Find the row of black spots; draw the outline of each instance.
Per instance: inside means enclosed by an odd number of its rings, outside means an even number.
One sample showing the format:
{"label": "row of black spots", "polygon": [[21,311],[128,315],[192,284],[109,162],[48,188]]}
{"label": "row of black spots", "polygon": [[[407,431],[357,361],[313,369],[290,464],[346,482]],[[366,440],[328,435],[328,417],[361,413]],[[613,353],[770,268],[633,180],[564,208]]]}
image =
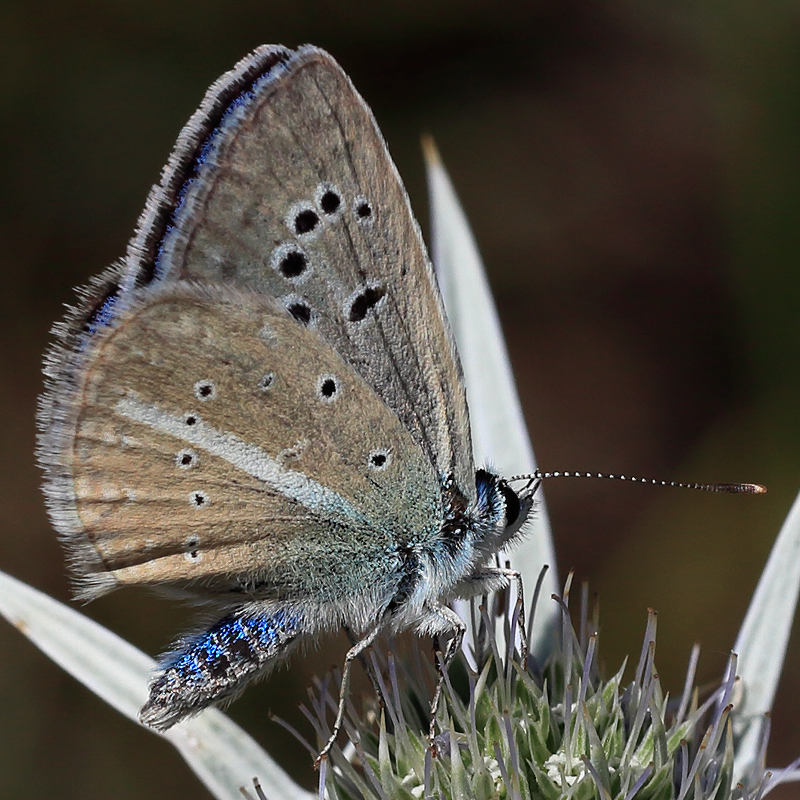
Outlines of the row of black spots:
{"label": "row of black spots", "polygon": [[[287,228],[295,235],[301,237],[306,237],[318,230],[324,219],[333,220],[341,216],[344,206],[344,199],[339,189],[326,181],[316,187],[313,204],[304,201],[292,205],[286,219]],[[373,209],[371,204],[365,196],[359,195],[354,198],[352,206],[353,213],[357,220],[363,222],[371,220],[373,216]]]}
{"label": "row of black spots", "polygon": [[297,203],[291,207],[287,221],[288,228],[298,237],[308,237],[320,229],[324,219],[331,222],[340,216],[343,208],[343,201],[341,192],[334,184],[323,182],[316,187],[313,204],[306,202]]}
{"label": "row of black spots", "polygon": [[[315,190],[315,206],[305,202],[292,204],[286,219],[287,226],[292,233],[302,239],[308,238],[320,229],[323,218],[331,220],[340,217],[344,207],[341,192],[333,185],[324,181]],[[295,242],[279,244],[273,252],[270,259],[274,269],[287,280],[295,282],[303,278],[308,274],[310,267],[309,258],[301,246]],[[352,207],[356,220],[363,224],[371,222],[373,214],[372,206],[366,198],[360,195],[354,199]]]}
{"label": "row of black spots", "polygon": [[[196,452],[188,447],[179,451],[175,457],[175,463],[178,468],[188,470],[197,467],[199,463],[199,458]],[[208,399],[215,395],[215,388],[212,381],[204,380],[196,383],[194,387],[195,396],[201,399]],[[193,508],[198,509],[206,507],[209,503],[209,498],[206,492],[198,489],[189,494],[189,505]],[[189,412],[183,416],[183,422],[186,427],[193,428],[200,424],[200,418],[195,412]],[[190,560],[196,560],[197,555]],[[187,550],[187,558],[190,555]]]}
{"label": "row of black spots", "polygon": [[[318,399],[326,403],[330,403],[336,400],[341,392],[341,385],[339,380],[334,374],[326,374],[318,377],[316,385],[316,391]],[[260,380],[258,384],[258,389],[262,392],[266,393],[274,388],[276,380],[275,372],[269,371]]]}
{"label": "row of black spots", "polygon": [[[365,319],[370,311],[376,307],[387,293],[386,288],[379,284],[365,286],[352,295],[348,301],[344,310],[348,320],[353,323],[360,323]],[[305,327],[309,327],[314,319],[312,308],[304,298],[292,295],[283,299],[285,307],[294,319]]]}
{"label": "row of black spots", "polygon": [[385,287],[379,284],[374,284],[362,288],[349,299],[349,309],[346,309],[349,321],[357,323],[363,321],[370,310],[377,306],[386,293]]}
{"label": "row of black spots", "polygon": [[[316,387],[316,393],[319,400],[325,403],[332,403],[341,395],[341,383],[335,374],[323,374],[317,378]],[[275,372],[269,371],[259,380],[258,387],[261,392],[268,392],[274,387],[276,379]],[[181,451],[181,453],[191,453],[194,451]]]}
{"label": "row of black spots", "polygon": [[[333,219],[338,218],[342,214],[345,207],[345,202],[341,192],[332,184],[323,181],[317,188],[315,192],[315,205],[324,218]],[[354,198],[351,206],[353,214],[358,221],[363,222],[371,220],[373,213],[372,205],[365,196],[359,195]],[[301,227],[307,228],[311,219],[309,215],[302,220],[298,217],[296,221],[300,223]],[[304,229],[302,233],[310,232],[313,228]],[[301,233],[296,227],[296,233]]]}
{"label": "row of black spots", "polygon": [[[286,219],[287,228],[299,238],[308,238],[320,229],[323,218],[333,219],[339,216],[342,203],[341,194],[333,184],[323,183],[316,188],[314,205],[304,201],[292,205]],[[296,242],[280,244],[273,252],[271,259],[273,266],[285,279],[295,281],[307,274],[310,265],[307,255]]]}
{"label": "row of black spots", "polygon": [[[345,200],[339,189],[331,183],[323,182],[317,186],[314,197],[316,209],[319,213],[315,221],[311,213],[307,213],[312,209],[305,209],[295,218],[295,231],[299,236],[308,233],[315,229],[320,223],[320,215],[330,220],[338,218],[343,213],[345,206]],[[373,217],[373,208],[368,199],[362,195],[357,195],[353,200],[351,207],[356,219],[363,222],[369,220]]]}
{"label": "row of black spots", "polygon": [[[316,209],[305,203],[297,203],[292,206],[287,217],[287,226],[299,237],[307,237],[319,228],[322,217],[334,218],[340,215],[344,206],[341,193],[334,185],[324,182],[317,187],[315,194]],[[298,242],[285,242],[277,246],[270,257],[272,267],[285,279],[295,283],[304,279],[310,272],[311,265],[308,255]],[[374,285],[363,288],[352,299],[346,313],[351,322],[361,322],[370,310],[377,305],[386,292],[382,286]],[[305,327],[311,325],[314,316],[311,307],[303,298],[291,297],[284,300],[287,309],[294,319]],[[352,208],[357,220],[363,223],[371,221],[373,214],[372,206],[366,198],[360,195],[354,199]]]}
{"label": "row of black spots", "polygon": [[184,556],[187,561],[195,563],[201,560],[200,543],[199,535],[193,534],[184,542]]}

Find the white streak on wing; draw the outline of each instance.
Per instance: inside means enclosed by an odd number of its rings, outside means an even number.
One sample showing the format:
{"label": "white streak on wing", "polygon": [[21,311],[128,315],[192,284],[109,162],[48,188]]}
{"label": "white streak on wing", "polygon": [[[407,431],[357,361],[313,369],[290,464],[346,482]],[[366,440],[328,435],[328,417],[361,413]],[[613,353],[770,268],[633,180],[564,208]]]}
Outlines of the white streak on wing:
{"label": "white streak on wing", "polygon": [[222,432],[207,424],[197,415],[197,422],[190,426],[185,423],[185,417],[167,413],[156,405],[144,403],[132,397],[127,397],[117,401],[116,412],[125,417],[200,448],[223,459],[233,466],[312,511],[361,526],[373,527],[368,519],[341,495],[299,472],[287,469],[258,446],[244,441],[232,433]]}

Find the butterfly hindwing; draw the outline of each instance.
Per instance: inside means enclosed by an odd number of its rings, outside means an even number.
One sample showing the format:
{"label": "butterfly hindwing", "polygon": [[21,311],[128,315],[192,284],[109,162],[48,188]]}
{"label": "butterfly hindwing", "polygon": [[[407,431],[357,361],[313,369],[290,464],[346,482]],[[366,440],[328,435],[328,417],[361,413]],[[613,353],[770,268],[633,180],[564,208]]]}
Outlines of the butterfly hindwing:
{"label": "butterfly hindwing", "polygon": [[[298,325],[285,309],[272,300],[251,292],[181,284],[142,291],[106,330],[96,332],[71,399],[74,430],[65,443],[60,462],[72,477],[73,497],[61,497],[62,532],[81,550],[88,595],[121,584],[163,584],[220,595],[242,591],[261,598],[317,597],[335,602],[368,585],[381,595],[392,594],[394,542],[435,530],[441,511],[437,478],[422,452],[394,414],[376,399],[372,388],[313,331]],[[345,575],[329,570],[330,557],[349,566]]]}

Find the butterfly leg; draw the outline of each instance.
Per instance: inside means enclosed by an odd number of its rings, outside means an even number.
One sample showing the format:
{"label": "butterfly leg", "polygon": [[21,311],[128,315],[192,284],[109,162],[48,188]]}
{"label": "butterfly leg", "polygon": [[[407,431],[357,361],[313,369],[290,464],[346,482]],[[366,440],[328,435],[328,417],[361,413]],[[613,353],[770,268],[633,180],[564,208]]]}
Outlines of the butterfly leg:
{"label": "butterfly leg", "polygon": [[[386,709],[386,702],[380,682],[376,673],[374,663],[367,658],[362,651],[358,657],[359,662],[364,670],[369,679],[381,707]],[[356,636],[348,626],[344,624],[343,628],[352,647],[358,643]],[[391,720],[387,718],[387,726]]]}
{"label": "butterfly leg", "polygon": [[523,670],[527,670],[528,651],[527,646],[526,619],[525,612],[524,589],[523,583],[521,575],[518,571],[511,569],[507,562],[507,567],[499,571],[507,578],[509,582],[515,581],[517,586],[517,599],[515,604],[518,609],[517,628],[520,635],[520,649],[521,665]]}
{"label": "butterfly leg", "polygon": [[525,607],[523,582],[520,573],[507,565],[505,568],[495,567],[484,567],[478,572],[471,575],[469,580],[476,585],[476,594],[484,593],[478,587],[482,584],[496,585],[498,578],[503,579],[509,583],[515,580],[517,588],[517,596],[516,605],[519,609],[518,622],[517,627],[520,633],[520,648],[521,664],[523,669],[527,669],[527,660],[528,656]]}
{"label": "butterfly leg", "polygon": [[320,763],[327,755],[333,746],[340,730],[344,716],[346,700],[348,695],[352,662],[357,658],[373,643],[382,627],[379,623],[369,633],[356,643],[346,654],[342,672],[338,708],[331,735],[314,762],[315,769],[319,767]]}
{"label": "butterfly leg", "polygon": [[461,646],[466,630],[466,626],[462,619],[453,611],[449,607],[441,605],[431,609],[431,614],[427,622],[428,626],[434,630],[435,634],[448,632],[453,634],[448,643],[442,658],[438,661],[439,675],[430,708],[430,717],[429,740],[431,748],[434,749],[435,729],[436,717],[441,697],[445,675]]}

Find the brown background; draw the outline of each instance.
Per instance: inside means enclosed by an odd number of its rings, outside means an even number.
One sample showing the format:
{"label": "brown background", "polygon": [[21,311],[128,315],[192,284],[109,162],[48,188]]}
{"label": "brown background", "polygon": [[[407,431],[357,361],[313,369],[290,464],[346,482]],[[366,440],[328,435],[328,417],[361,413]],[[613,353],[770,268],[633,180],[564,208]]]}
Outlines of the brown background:
{"label": "brown background", "polygon": [[[179,130],[212,80],[260,42],[317,43],[337,56],[376,113],[424,224],[427,208],[418,135],[434,134],[480,241],[500,309],[535,447],[544,468],[606,470],[686,480],[757,480],[770,485],[767,497],[718,497],[597,482],[553,484],[547,490],[562,575],[571,566],[602,597],[602,657],[609,671],[639,649],[648,605],[660,611],[657,661],[664,684],[677,694],[691,643],[702,641],[701,681],[719,674],[773,539],[800,484],[800,7],[795,3],[557,0],[533,2],[231,2],[6,2],[0,5],[0,376],[0,567],[65,601],[70,595],[61,552],[43,509],[34,457],[34,411],[48,329],[78,286],[122,253],[143,202]],[[57,668],[10,627],[0,624],[0,796],[35,798],[163,798],[207,796],[168,745],[120,717]],[[269,707],[306,729],[296,710],[310,675],[340,660],[343,643],[328,640],[320,650],[244,696],[231,713],[299,775],[311,780],[309,760],[265,717]],[[154,654],[188,621],[185,611],[150,595],[123,592],[94,603],[87,612]],[[770,764],[784,764],[800,753],[800,647],[793,641],[776,706]]]}

